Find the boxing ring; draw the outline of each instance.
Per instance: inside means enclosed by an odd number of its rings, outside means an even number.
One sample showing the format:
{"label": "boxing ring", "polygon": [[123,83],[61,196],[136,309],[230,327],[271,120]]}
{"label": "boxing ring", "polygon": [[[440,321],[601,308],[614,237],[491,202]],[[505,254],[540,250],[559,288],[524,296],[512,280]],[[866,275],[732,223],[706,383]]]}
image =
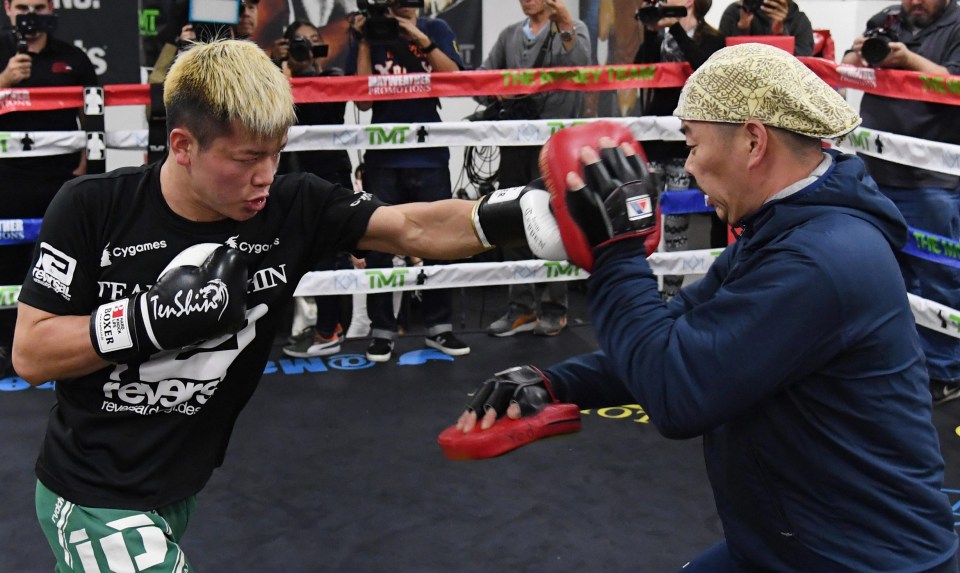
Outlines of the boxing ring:
{"label": "boxing ring", "polygon": [[[518,570],[587,573],[594,571],[672,571],[722,537],[697,440],[671,441],[659,436],[638,404],[584,411],[581,433],[540,441],[506,457],[477,462],[450,462],[444,458],[435,440],[483,377],[502,368],[533,361],[543,366],[597,346],[590,327],[572,323],[561,336],[527,342],[498,340],[476,331],[464,334],[474,353],[457,359],[421,349],[403,353],[389,364],[369,363],[346,342],[344,353],[323,358],[287,359],[275,348],[257,391],[239,420],[225,462],[203,493],[183,545],[198,571],[394,572]],[[35,522],[32,497],[33,464],[53,397],[50,384],[34,388],[15,378],[0,380],[0,428],[6,438],[0,482],[7,487],[0,513],[0,535],[8,542],[0,555],[0,571],[49,572],[50,556]],[[323,272],[306,274],[296,291],[299,296],[496,285],[586,278],[586,272],[565,262],[515,261],[504,263],[458,263],[444,266]],[[371,145],[534,145],[570,121],[453,123],[430,125],[426,143],[417,141],[417,127],[400,125],[291,128],[289,149],[362,148]],[[117,130],[92,136],[83,132],[29,134],[32,150],[16,150],[19,133],[8,136],[10,152],[48,153],[52,149],[81,149],[90,140],[101,149],[148,149],[149,133]],[[956,431],[960,400],[933,410],[934,421],[942,438],[948,495],[960,508],[960,445]],[[649,259],[657,275],[703,274],[721,249],[655,253]],[[907,163],[919,156],[955,169],[960,149],[921,141],[905,141],[896,156]],[[640,140],[679,139],[674,118],[623,118]],[[833,146],[862,152],[881,137],[884,158],[892,158],[898,136],[858,130]],[[913,230],[915,248],[948,264],[958,256],[955,242]],[[0,244],[34,242],[41,220],[0,220]],[[707,211],[701,193],[680,191],[664,195],[662,207],[666,215]],[[104,88],[106,105],[141,105],[145,87]],[[920,309],[921,302],[910,299],[919,324],[959,315],[953,308]],[[619,72],[637,87],[653,87],[659,73],[628,66]],[[0,287],[0,301],[6,308],[15,304],[18,285]],[[545,84],[582,88],[586,72]],[[477,91],[465,73],[460,96]],[[499,73],[494,90],[531,88],[505,85]],[[354,89],[367,91],[371,86],[352,77]],[[79,88],[65,103],[82,103]],[[943,331],[959,337],[956,322]],[[297,98],[322,96],[299,90]],[[351,91],[335,97],[358,99]]]}

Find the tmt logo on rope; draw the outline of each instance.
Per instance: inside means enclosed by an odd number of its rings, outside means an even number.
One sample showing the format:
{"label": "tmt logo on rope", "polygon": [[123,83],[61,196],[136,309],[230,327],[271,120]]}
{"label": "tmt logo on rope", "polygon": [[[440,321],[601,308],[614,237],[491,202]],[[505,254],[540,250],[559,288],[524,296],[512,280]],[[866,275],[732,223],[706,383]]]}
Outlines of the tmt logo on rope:
{"label": "tmt logo on rope", "polygon": [[410,130],[411,126],[398,126],[390,128],[388,132],[385,128],[377,126],[370,126],[362,128],[369,134],[369,142],[370,146],[388,144],[404,144],[406,141],[406,132]]}
{"label": "tmt logo on rope", "polygon": [[552,261],[547,261],[543,263],[547,274],[547,278],[576,277],[580,276],[581,268],[566,262]]}
{"label": "tmt logo on rope", "polygon": [[411,269],[401,268],[395,268],[393,269],[369,269],[364,272],[369,278],[369,289],[402,288],[405,284],[405,278]]}

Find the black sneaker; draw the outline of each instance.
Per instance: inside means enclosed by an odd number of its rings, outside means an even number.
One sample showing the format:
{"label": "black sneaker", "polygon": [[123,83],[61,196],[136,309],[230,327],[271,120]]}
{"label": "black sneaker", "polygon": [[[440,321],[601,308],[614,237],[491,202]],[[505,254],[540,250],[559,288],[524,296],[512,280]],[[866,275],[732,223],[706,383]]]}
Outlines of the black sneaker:
{"label": "black sneaker", "polygon": [[315,327],[312,325],[304,328],[298,332],[287,337],[287,344],[294,345],[302,343],[302,341],[312,339],[316,332]]}
{"label": "black sneaker", "polygon": [[367,360],[374,362],[386,362],[390,360],[394,344],[392,340],[381,338],[373,338],[367,348],[366,355]]}
{"label": "black sneaker", "polygon": [[938,405],[960,398],[960,384],[950,383],[940,380],[930,379],[930,390],[933,400],[933,405]]}
{"label": "black sneaker", "polygon": [[425,344],[429,347],[433,348],[451,356],[462,356],[470,353],[470,347],[460,340],[451,332],[444,332],[434,336],[425,338]]}

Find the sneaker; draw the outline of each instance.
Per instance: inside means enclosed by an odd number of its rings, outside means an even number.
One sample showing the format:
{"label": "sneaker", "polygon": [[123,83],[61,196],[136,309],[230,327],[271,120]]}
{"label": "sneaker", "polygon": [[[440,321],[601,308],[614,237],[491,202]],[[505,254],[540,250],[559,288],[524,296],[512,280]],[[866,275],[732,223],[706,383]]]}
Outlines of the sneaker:
{"label": "sneaker", "polygon": [[335,354],[341,351],[342,329],[338,326],[337,330],[327,338],[317,333],[310,337],[304,337],[294,343],[282,348],[283,353],[291,357],[304,358],[324,356]]}
{"label": "sneaker", "polygon": [[367,348],[366,355],[367,360],[374,362],[386,362],[390,360],[394,346],[394,342],[388,339],[382,338],[373,338]]}
{"label": "sneaker", "polygon": [[533,330],[534,335],[547,336],[555,336],[560,334],[567,324],[567,317],[564,315],[542,315]]}
{"label": "sneaker", "polygon": [[934,405],[938,405],[960,398],[960,384],[949,383],[941,380],[936,380],[930,379],[930,389]]}
{"label": "sneaker", "polygon": [[470,347],[460,340],[451,332],[443,332],[431,337],[432,336],[425,337],[425,344],[429,347],[433,348],[451,356],[462,356],[470,353]]}
{"label": "sneaker", "polygon": [[290,345],[294,345],[299,343],[304,340],[309,340],[313,338],[316,333],[314,326],[311,325],[304,328],[300,331],[287,337],[287,343]]}
{"label": "sneaker", "polygon": [[507,313],[489,325],[487,331],[489,335],[500,337],[511,336],[518,333],[531,331],[535,328],[538,320],[535,312],[524,313],[511,309]]}

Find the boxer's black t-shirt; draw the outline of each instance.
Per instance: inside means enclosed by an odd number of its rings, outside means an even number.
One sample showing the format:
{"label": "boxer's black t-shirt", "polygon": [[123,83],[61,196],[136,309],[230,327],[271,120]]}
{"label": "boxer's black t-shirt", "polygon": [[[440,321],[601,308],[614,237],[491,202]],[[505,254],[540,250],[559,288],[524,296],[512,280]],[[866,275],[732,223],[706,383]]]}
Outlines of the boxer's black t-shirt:
{"label": "boxer's black t-shirt", "polygon": [[154,509],[197,493],[221,463],[235,420],[257,385],[269,355],[281,312],[302,277],[319,257],[354,248],[379,203],[368,194],[357,194],[305,173],[276,177],[264,210],[250,220],[195,223],[171,212],[160,193],[159,164],[74,179],[54,199],[45,217],[30,270],[20,295],[21,302],[57,315],[88,315],[99,305],[147,289],[172,258],[190,245],[207,242],[229,245],[243,251],[249,266],[246,325],[239,333],[205,342],[191,348],[157,353],[147,363],[114,365],[83,377],[57,381],[55,404],[36,467],[38,478],[53,491],[79,505],[143,510]]}

